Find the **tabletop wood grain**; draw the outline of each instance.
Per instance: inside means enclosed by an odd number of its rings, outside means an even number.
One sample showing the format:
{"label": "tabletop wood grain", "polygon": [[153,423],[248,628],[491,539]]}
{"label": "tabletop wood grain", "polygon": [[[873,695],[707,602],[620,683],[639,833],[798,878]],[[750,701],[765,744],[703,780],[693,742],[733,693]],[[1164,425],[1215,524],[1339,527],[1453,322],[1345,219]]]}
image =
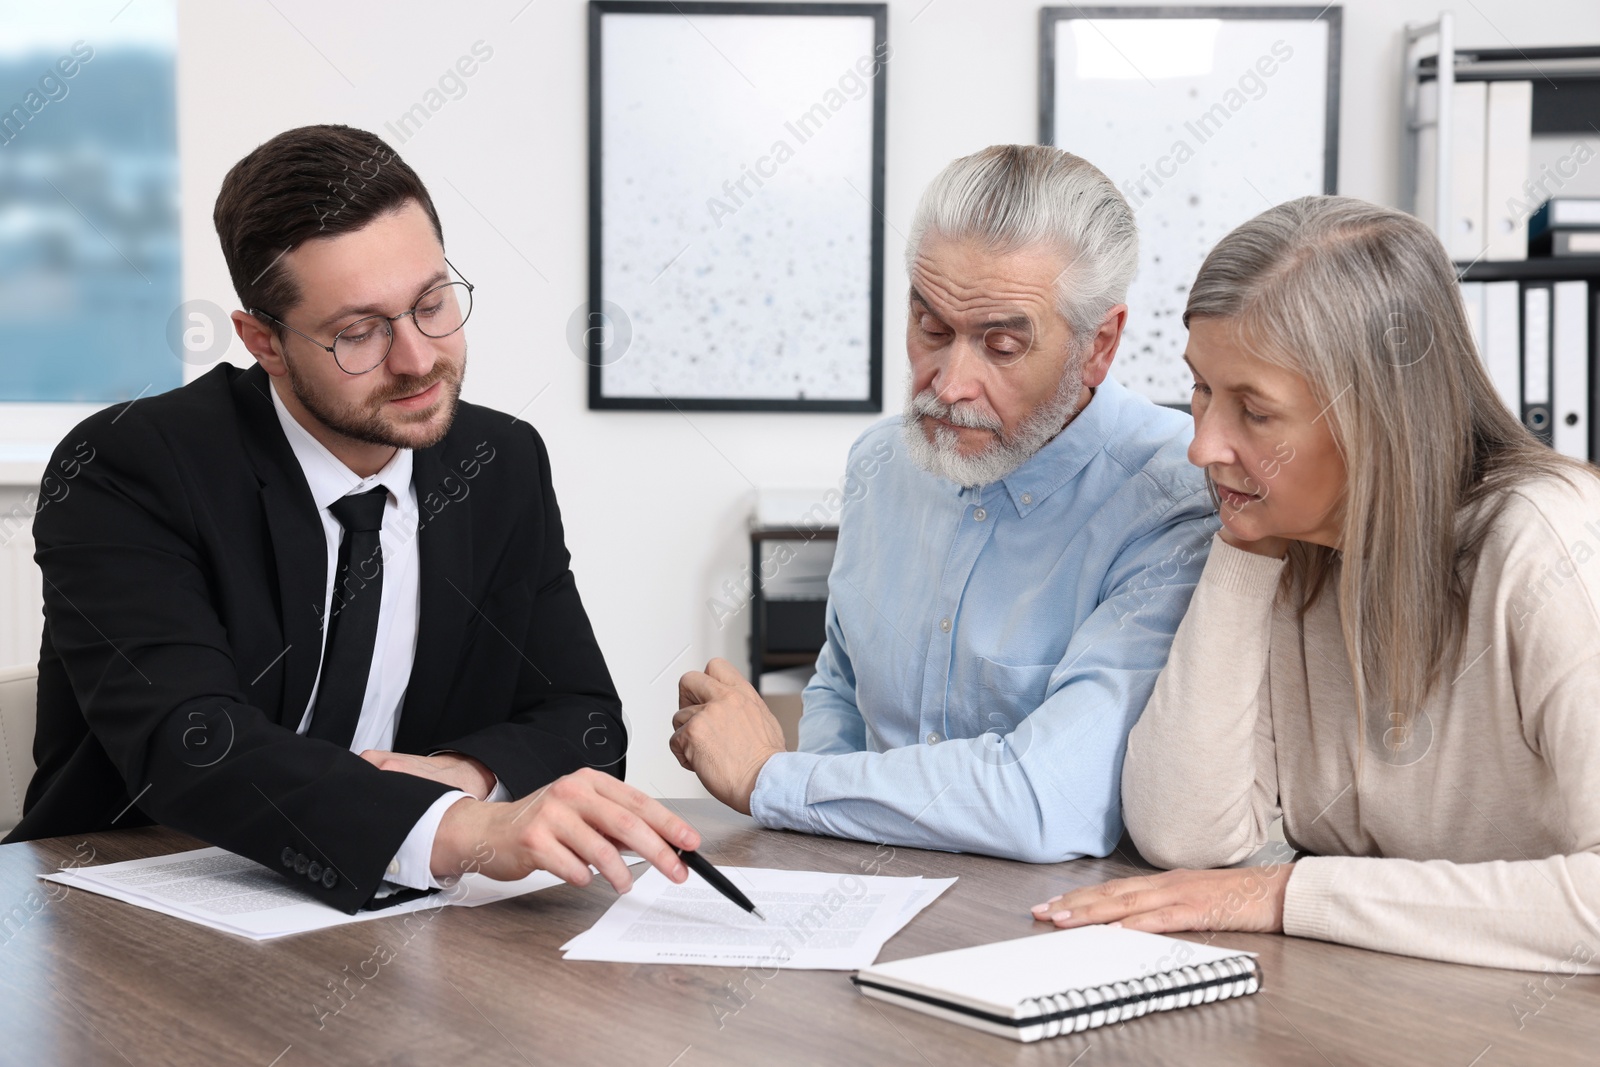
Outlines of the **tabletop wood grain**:
{"label": "tabletop wood grain", "polygon": [[[0,846],[0,1063],[94,1065],[329,1064],[628,1064],[643,1067],[692,1067],[703,1064],[993,1064],[1439,1065],[1465,1067],[1600,1063],[1600,981],[1443,964],[1276,935],[1183,935],[1260,953],[1266,987],[1257,996],[1144,1018],[1080,1035],[1025,1046],[862,997],[842,973],[562,961],[558,946],[593,924],[616,896],[603,882],[582,889],[565,886],[478,908],[446,907],[258,944],[35,878],[59,866],[111,862],[200,846],[169,829],[149,828]],[[1111,858],[1045,866],[767,831],[710,800],[672,801],[703,833],[705,855],[717,864],[891,875],[960,876],[956,884],[887,943],[880,961],[1048,931],[1026,909],[1063,889],[1127,875],[1143,866],[1123,848]]]}

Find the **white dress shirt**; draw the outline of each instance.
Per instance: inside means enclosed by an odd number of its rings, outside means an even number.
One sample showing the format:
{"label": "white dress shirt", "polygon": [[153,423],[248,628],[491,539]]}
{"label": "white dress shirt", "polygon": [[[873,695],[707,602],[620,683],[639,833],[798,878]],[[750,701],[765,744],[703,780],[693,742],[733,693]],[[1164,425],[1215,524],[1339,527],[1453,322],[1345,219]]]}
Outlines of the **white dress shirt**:
{"label": "white dress shirt", "polygon": [[[338,550],[345,531],[329,506],[344,496],[365,492],[380,484],[388,490],[380,534],[383,561],[382,588],[373,660],[350,750],[391,750],[414,660],[420,612],[418,502],[412,479],[413,455],[410,449],[399,448],[389,463],[373,476],[360,478],[304,428],[285,407],[274,384],[270,394],[283,431],[307,481],[324,530],[328,557],[328,580],[323,609],[325,642],[335,584]],[[385,881],[410,888],[443,888],[430,872],[433,841],[446,809],[467,793],[455,789],[437,799],[412,828],[386,871]],[[303,735],[308,731],[320,683],[320,668],[297,733]],[[487,800],[510,800],[509,791],[497,780]]]}

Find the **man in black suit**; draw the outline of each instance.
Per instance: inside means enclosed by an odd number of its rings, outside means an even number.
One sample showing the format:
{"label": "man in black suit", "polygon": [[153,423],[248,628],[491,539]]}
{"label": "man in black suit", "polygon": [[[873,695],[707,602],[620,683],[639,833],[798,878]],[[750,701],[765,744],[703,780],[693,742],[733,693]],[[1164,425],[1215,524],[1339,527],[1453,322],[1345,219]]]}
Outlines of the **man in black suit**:
{"label": "man in black suit", "polygon": [[467,869],[510,880],[540,869],[586,885],[591,863],[620,890],[631,882],[617,846],[634,848],[677,882],[687,873],[670,846],[696,848],[698,835],[662,805],[620,782],[626,739],[619,700],[574,584],[544,443],[528,423],[460,400],[473,289],[444,258],[441,225],[422,181],[377,137],[345,126],[292,129],[250,152],[226,176],[213,216],[242,306],[232,322],[257,364],[244,372],[225,364],[172,392],[107,409],[85,420],[58,446],[50,468],[70,476],[69,491],[38,513],[34,529],[45,599],[34,776],[13,841],[160,822],[268,865],[347,913],[404,891],[439,888]]}

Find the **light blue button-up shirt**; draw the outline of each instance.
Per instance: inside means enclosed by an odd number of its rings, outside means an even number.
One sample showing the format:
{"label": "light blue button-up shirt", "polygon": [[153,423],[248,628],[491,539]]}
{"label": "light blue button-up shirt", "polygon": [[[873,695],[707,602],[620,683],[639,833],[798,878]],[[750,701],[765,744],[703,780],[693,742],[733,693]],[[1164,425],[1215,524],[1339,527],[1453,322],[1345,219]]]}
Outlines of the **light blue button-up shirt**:
{"label": "light blue button-up shirt", "polygon": [[[759,824],[880,842],[1045,862],[1109,854],[1121,836],[1120,777],[1127,736],[1150,695],[1201,571],[1217,521],[1200,471],[1185,460],[1193,426],[1186,415],[1153,404],[1108,378],[1067,428],[1008,477],[987,486],[964,488],[915,467],[901,442],[899,416],[875,423],[852,447],[849,470],[871,472],[844,505],[826,612],[826,642],[804,696],[798,752],[774,755],[763,767],[750,803]],[[883,460],[859,465],[858,455]]]}

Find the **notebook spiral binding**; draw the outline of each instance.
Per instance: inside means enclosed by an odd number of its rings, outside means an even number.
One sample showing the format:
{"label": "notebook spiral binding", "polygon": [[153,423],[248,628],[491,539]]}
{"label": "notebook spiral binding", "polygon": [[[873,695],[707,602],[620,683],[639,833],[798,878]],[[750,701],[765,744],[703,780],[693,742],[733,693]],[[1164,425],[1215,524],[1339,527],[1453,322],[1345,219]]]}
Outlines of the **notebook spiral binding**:
{"label": "notebook spiral binding", "polygon": [[1188,966],[1139,979],[1030,999],[1023,1004],[1024,1014],[1018,1022],[1045,1026],[1044,1037],[1055,1037],[1141,1016],[1152,1011],[1165,1011],[1256,992],[1260,987],[1261,971],[1254,957],[1240,956],[1208,964]]}

